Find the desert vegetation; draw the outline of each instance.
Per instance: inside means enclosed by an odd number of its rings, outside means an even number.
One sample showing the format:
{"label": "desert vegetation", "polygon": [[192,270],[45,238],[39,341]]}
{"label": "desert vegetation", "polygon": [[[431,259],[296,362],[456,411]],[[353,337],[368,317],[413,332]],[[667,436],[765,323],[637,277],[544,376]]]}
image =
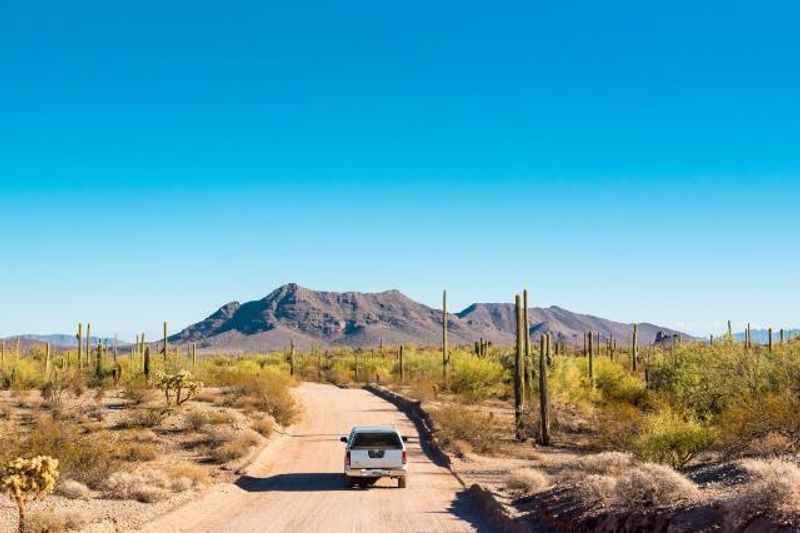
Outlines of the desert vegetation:
{"label": "desert vegetation", "polygon": [[[757,518],[796,521],[800,510],[795,487],[800,439],[800,340],[778,336],[767,345],[736,341],[731,334],[706,341],[675,337],[640,347],[635,337],[624,344],[588,330],[581,345],[524,327],[526,298],[523,294],[517,309],[519,326],[516,346],[495,346],[481,338],[469,346],[448,346],[445,326],[440,347],[384,346],[380,340],[371,348],[321,348],[300,351],[292,342],[281,352],[265,354],[198,354],[197,345],[172,347],[165,341],[147,345],[142,336],[123,353],[111,345],[87,346],[83,337],[80,350],[57,353],[46,347],[21,353],[4,345],[0,370],[0,464],[46,455],[58,461],[60,475],[53,497],[64,500],[162,502],[220,479],[268,438],[276,425],[288,426],[301,414],[290,388],[301,381],[318,381],[351,388],[374,382],[421,401],[434,418],[437,441],[456,458],[480,470],[509,473],[493,482],[513,500],[567,487],[586,509],[614,509],[624,512],[678,505],[691,507],[713,499],[732,509],[729,520],[739,526]],[[728,492],[724,479],[701,480],[694,472],[718,463],[732,465],[742,487]],[[48,518],[59,523],[85,523],[74,516]],[[757,501],[759,512],[742,513]]]}
{"label": "desert vegetation", "polygon": [[147,518],[146,506],[170,505],[213,483],[232,479],[233,471],[249,460],[277,425],[291,425],[301,414],[289,389],[296,384],[284,354],[241,356],[197,356],[196,350],[139,342],[124,351],[105,344],[88,347],[81,338],[81,349],[58,352],[47,346],[18,351],[3,345],[0,361],[0,485],[8,497],[0,508],[0,530],[61,531],[80,529],[113,513],[117,521],[131,527]]}

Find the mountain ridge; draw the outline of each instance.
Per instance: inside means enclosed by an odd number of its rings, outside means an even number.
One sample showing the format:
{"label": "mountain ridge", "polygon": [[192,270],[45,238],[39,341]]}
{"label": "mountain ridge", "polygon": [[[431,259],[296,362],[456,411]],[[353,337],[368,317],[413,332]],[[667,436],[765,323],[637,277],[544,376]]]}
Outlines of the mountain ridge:
{"label": "mountain ridge", "polygon": [[[415,301],[396,289],[370,293],[352,291],[340,292],[311,290],[292,282],[277,288],[261,299],[243,303],[232,301],[220,307],[206,318],[169,337],[169,342],[174,344],[197,343],[202,348],[239,351],[283,349],[291,342],[302,349],[308,349],[312,346],[339,346],[362,347],[403,344],[438,345],[441,341],[442,311]],[[534,338],[546,332],[558,336],[571,344],[581,344],[583,332],[591,330],[599,333],[603,342],[613,337],[620,346],[631,342],[633,325],[586,314],[576,313],[558,306],[529,308],[529,329]],[[515,337],[514,303],[475,303],[458,312],[448,314],[448,335],[451,345],[470,345],[481,338],[498,345],[511,345]],[[652,344],[660,336],[692,338],[685,333],[645,322],[637,323],[640,344]]]}

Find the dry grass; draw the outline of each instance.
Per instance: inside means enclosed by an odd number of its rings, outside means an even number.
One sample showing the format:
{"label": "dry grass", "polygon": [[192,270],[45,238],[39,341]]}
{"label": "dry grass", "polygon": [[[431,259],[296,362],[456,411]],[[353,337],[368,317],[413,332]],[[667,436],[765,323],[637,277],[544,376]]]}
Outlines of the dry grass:
{"label": "dry grass", "polygon": [[270,416],[264,416],[264,417],[254,420],[251,425],[251,428],[258,433],[267,438],[272,434],[275,422]]}
{"label": "dry grass", "polygon": [[513,492],[525,495],[529,495],[543,490],[551,484],[549,477],[541,471],[532,469],[524,469],[509,475],[506,481],[506,488]]}
{"label": "dry grass", "polygon": [[160,426],[166,416],[165,412],[159,408],[150,408],[146,409],[138,409],[130,411],[117,425],[118,428],[126,429],[137,428],[154,428]]}
{"label": "dry grass", "polygon": [[459,447],[459,443],[466,442],[476,453],[487,453],[495,449],[499,438],[499,433],[494,418],[491,413],[487,414],[464,406],[455,405],[443,407],[434,411],[433,416],[436,427],[436,435],[443,446],[457,452],[463,452],[463,446]]}
{"label": "dry grass", "polygon": [[229,462],[244,457],[252,448],[260,443],[260,437],[254,431],[247,431],[242,434],[229,441],[222,444],[212,449],[209,454],[210,458],[216,462],[221,463]]}
{"label": "dry grass", "polygon": [[91,497],[91,491],[86,485],[74,480],[66,479],[59,482],[56,489],[56,494],[57,494],[70,499],[87,499]]}
{"label": "dry grass", "polygon": [[756,517],[763,516],[773,519],[800,522],[800,467],[796,464],[782,459],[762,460],[748,459],[740,462],[740,466],[749,474],[751,480],[740,494],[729,504],[728,508],[732,527],[737,529],[745,526]]}
{"label": "dry grass", "polygon": [[662,506],[699,499],[700,491],[694,483],[668,466],[651,463],[640,463],[634,460],[631,455],[618,452],[606,452],[578,458],[564,475],[565,479],[571,480],[574,484],[578,494],[585,503],[600,502],[604,504],[619,506],[626,509],[638,509]]}
{"label": "dry grass", "polygon": [[64,533],[70,531],[77,531],[83,529],[87,523],[87,519],[78,513],[56,513],[49,511],[40,511],[29,514],[25,522],[25,533]]}
{"label": "dry grass", "polygon": [[103,488],[106,496],[113,499],[129,499],[147,503],[153,503],[168,498],[172,492],[179,492],[190,489],[196,486],[195,480],[203,479],[202,475],[184,466],[168,471],[169,475],[163,472],[147,469],[140,469],[135,472],[117,472],[110,477]]}
{"label": "dry grass", "polygon": [[202,410],[193,410],[185,415],[184,418],[188,428],[194,431],[199,431],[203,426],[229,424],[233,422],[233,417],[226,413],[218,411]]}
{"label": "dry grass", "polygon": [[206,469],[198,465],[185,461],[184,461],[167,466],[166,470],[167,474],[173,481],[173,485],[178,480],[189,480],[190,484],[190,488],[196,488],[206,486],[211,483],[211,477]]}
{"label": "dry grass", "polygon": [[121,459],[130,462],[145,462],[155,460],[158,456],[158,448],[152,444],[135,442],[128,442],[120,446],[117,456]]}

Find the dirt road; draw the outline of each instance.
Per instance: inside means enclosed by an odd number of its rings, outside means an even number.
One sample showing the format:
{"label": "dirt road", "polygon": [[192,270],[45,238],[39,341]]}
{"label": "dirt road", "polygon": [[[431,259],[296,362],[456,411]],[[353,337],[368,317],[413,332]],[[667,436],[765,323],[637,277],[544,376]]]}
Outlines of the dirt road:
{"label": "dirt road", "polygon": [[[305,408],[304,419],[290,433],[270,445],[249,470],[236,484],[213,489],[198,500],[156,520],[143,530],[151,533],[178,532],[310,532],[317,533],[340,532],[437,532],[490,531],[470,509],[459,482],[444,468],[435,465],[420,449],[418,436],[413,423],[391,404],[363,390],[344,390],[330,385],[304,384],[296,391]],[[409,438],[409,483],[406,489],[396,489],[396,481],[382,480],[370,489],[345,489],[342,481],[343,446],[338,437],[347,434],[353,425],[394,424]]]}

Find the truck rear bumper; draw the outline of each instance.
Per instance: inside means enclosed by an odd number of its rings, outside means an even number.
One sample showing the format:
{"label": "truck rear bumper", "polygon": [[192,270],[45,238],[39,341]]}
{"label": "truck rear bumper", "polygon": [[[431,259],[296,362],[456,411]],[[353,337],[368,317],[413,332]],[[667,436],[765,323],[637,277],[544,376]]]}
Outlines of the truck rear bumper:
{"label": "truck rear bumper", "polygon": [[354,469],[345,469],[344,475],[351,477],[369,478],[382,477],[393,477],[391,478],[404,477],[407,475],[407,469],[396,469],[374,468],[356,468]]}

